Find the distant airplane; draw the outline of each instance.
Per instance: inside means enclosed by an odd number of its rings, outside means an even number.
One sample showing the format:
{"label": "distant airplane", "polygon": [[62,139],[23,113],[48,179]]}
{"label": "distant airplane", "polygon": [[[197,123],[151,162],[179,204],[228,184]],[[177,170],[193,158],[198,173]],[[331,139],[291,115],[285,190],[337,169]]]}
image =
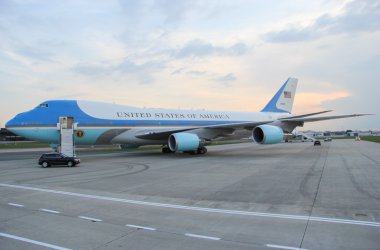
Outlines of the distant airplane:
{"label": "distant airplane", "polygon": [[357,114],[316,117],[314,115],[331,112],[331,110],[292,116],[291,112],[294,100],[298,80],[290,77],[260,112],[237,112],[215,111],[141,108],[112,104],[88,101],[66,100],[51,100],[42,103],[32,110],[19,114],[6,123],[6,128],[16,134],[32,140],[49,142],[57,145],[60,141],[59,120],[63,117],[72,117],[75,124],[74,140],[76,145],[117,144],[131,147],[145,145],[163,145],[162,149],[163,153],[176,152],[183,152],[199,154],[203,154],[207,152],[205,145],[214,139],[233,136],[235,133],[242,137],[250,137],[259,144],[272,144],[282,142],[285,133],[290,133],[298,126],[303,126],[305,122],[311,122],[334,119],[362,116],[367,114]]}

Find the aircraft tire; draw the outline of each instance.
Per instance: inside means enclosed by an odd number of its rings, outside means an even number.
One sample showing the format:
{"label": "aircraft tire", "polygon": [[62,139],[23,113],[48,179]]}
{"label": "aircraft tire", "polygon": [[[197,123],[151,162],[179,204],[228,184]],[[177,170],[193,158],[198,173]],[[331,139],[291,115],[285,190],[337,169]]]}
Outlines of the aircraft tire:
{"label": "aircraft tire", "polygon": [[173,153],[173,151],[171,151],[169,147],[163,147],[162,149],[162,153]]}
{"label": "aircraft tire", "polygon": [[207,152],[207,148],[205,147],[200,147],[199,149],[198,147],[197,153],[200,154],[206,154]]}

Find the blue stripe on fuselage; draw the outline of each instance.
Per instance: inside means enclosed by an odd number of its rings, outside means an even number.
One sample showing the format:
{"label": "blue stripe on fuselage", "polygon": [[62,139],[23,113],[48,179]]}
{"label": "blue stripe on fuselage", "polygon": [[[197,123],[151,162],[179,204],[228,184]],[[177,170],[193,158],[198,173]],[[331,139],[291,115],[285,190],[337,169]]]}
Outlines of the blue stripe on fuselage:
{"label": "blue stripe on fuselage", "polygon": [[59,121],[59,117],[73,117],[75,122],[78,123],[79,127],[122,127],[154,126],[203,126],[234,123],[244,122],[246,121],[212,121],[190,120],[121,120],[101,119],[90,116],[82,111],[75,100],[54,100],[50,101],[44,102],[44,106],[39,106],[29,111],[17,115],[13,119],[6,123],[6,127],[10,128],[15,127],[50,127],[55,126]]}

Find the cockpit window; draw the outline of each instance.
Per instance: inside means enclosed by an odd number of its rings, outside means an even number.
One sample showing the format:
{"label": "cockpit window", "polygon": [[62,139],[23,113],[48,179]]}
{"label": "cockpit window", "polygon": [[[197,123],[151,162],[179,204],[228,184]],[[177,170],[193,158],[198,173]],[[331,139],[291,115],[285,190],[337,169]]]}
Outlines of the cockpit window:
{"label": "cockpit window", "polygon": [[38,106],[41,107],[48,108],[48,104],[47,103],[43,103]]}

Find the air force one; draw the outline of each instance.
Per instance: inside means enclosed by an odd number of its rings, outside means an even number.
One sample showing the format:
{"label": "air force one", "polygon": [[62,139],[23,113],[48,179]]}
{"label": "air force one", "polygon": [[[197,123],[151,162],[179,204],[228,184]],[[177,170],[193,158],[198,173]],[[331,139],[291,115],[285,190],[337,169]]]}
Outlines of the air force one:
{"label": "air force one", "polygon": [[326,113],[332,110],[293,116],[291,112],[294,100],[298,80],[290,77],[260,112],[234,112],[216,111],[140,108],[88,101],[66,100],[51,100],[42,103],[32,110],[19,114],[6,123],[6,128],[16,134],[32,140],[49,142],[53,144],[60,143],[59,122],[61,117],[69,117],[73,120],[75,125],[74,140],[76,145],[117,144],[129,146],[156,145],[162,145],[163,153],[176,152],[183,152],[199,154],[207,153],[206,144],[215,139],[229,137],[238,135],[245,138],[249,137],[259,144],[272,144],[282,142],[285,133],[290,133],[298,126],[302,126],[306,122],[311,122],[334,119],[362,116],[367,114],[357,114],[315,117],[315,115]]}

